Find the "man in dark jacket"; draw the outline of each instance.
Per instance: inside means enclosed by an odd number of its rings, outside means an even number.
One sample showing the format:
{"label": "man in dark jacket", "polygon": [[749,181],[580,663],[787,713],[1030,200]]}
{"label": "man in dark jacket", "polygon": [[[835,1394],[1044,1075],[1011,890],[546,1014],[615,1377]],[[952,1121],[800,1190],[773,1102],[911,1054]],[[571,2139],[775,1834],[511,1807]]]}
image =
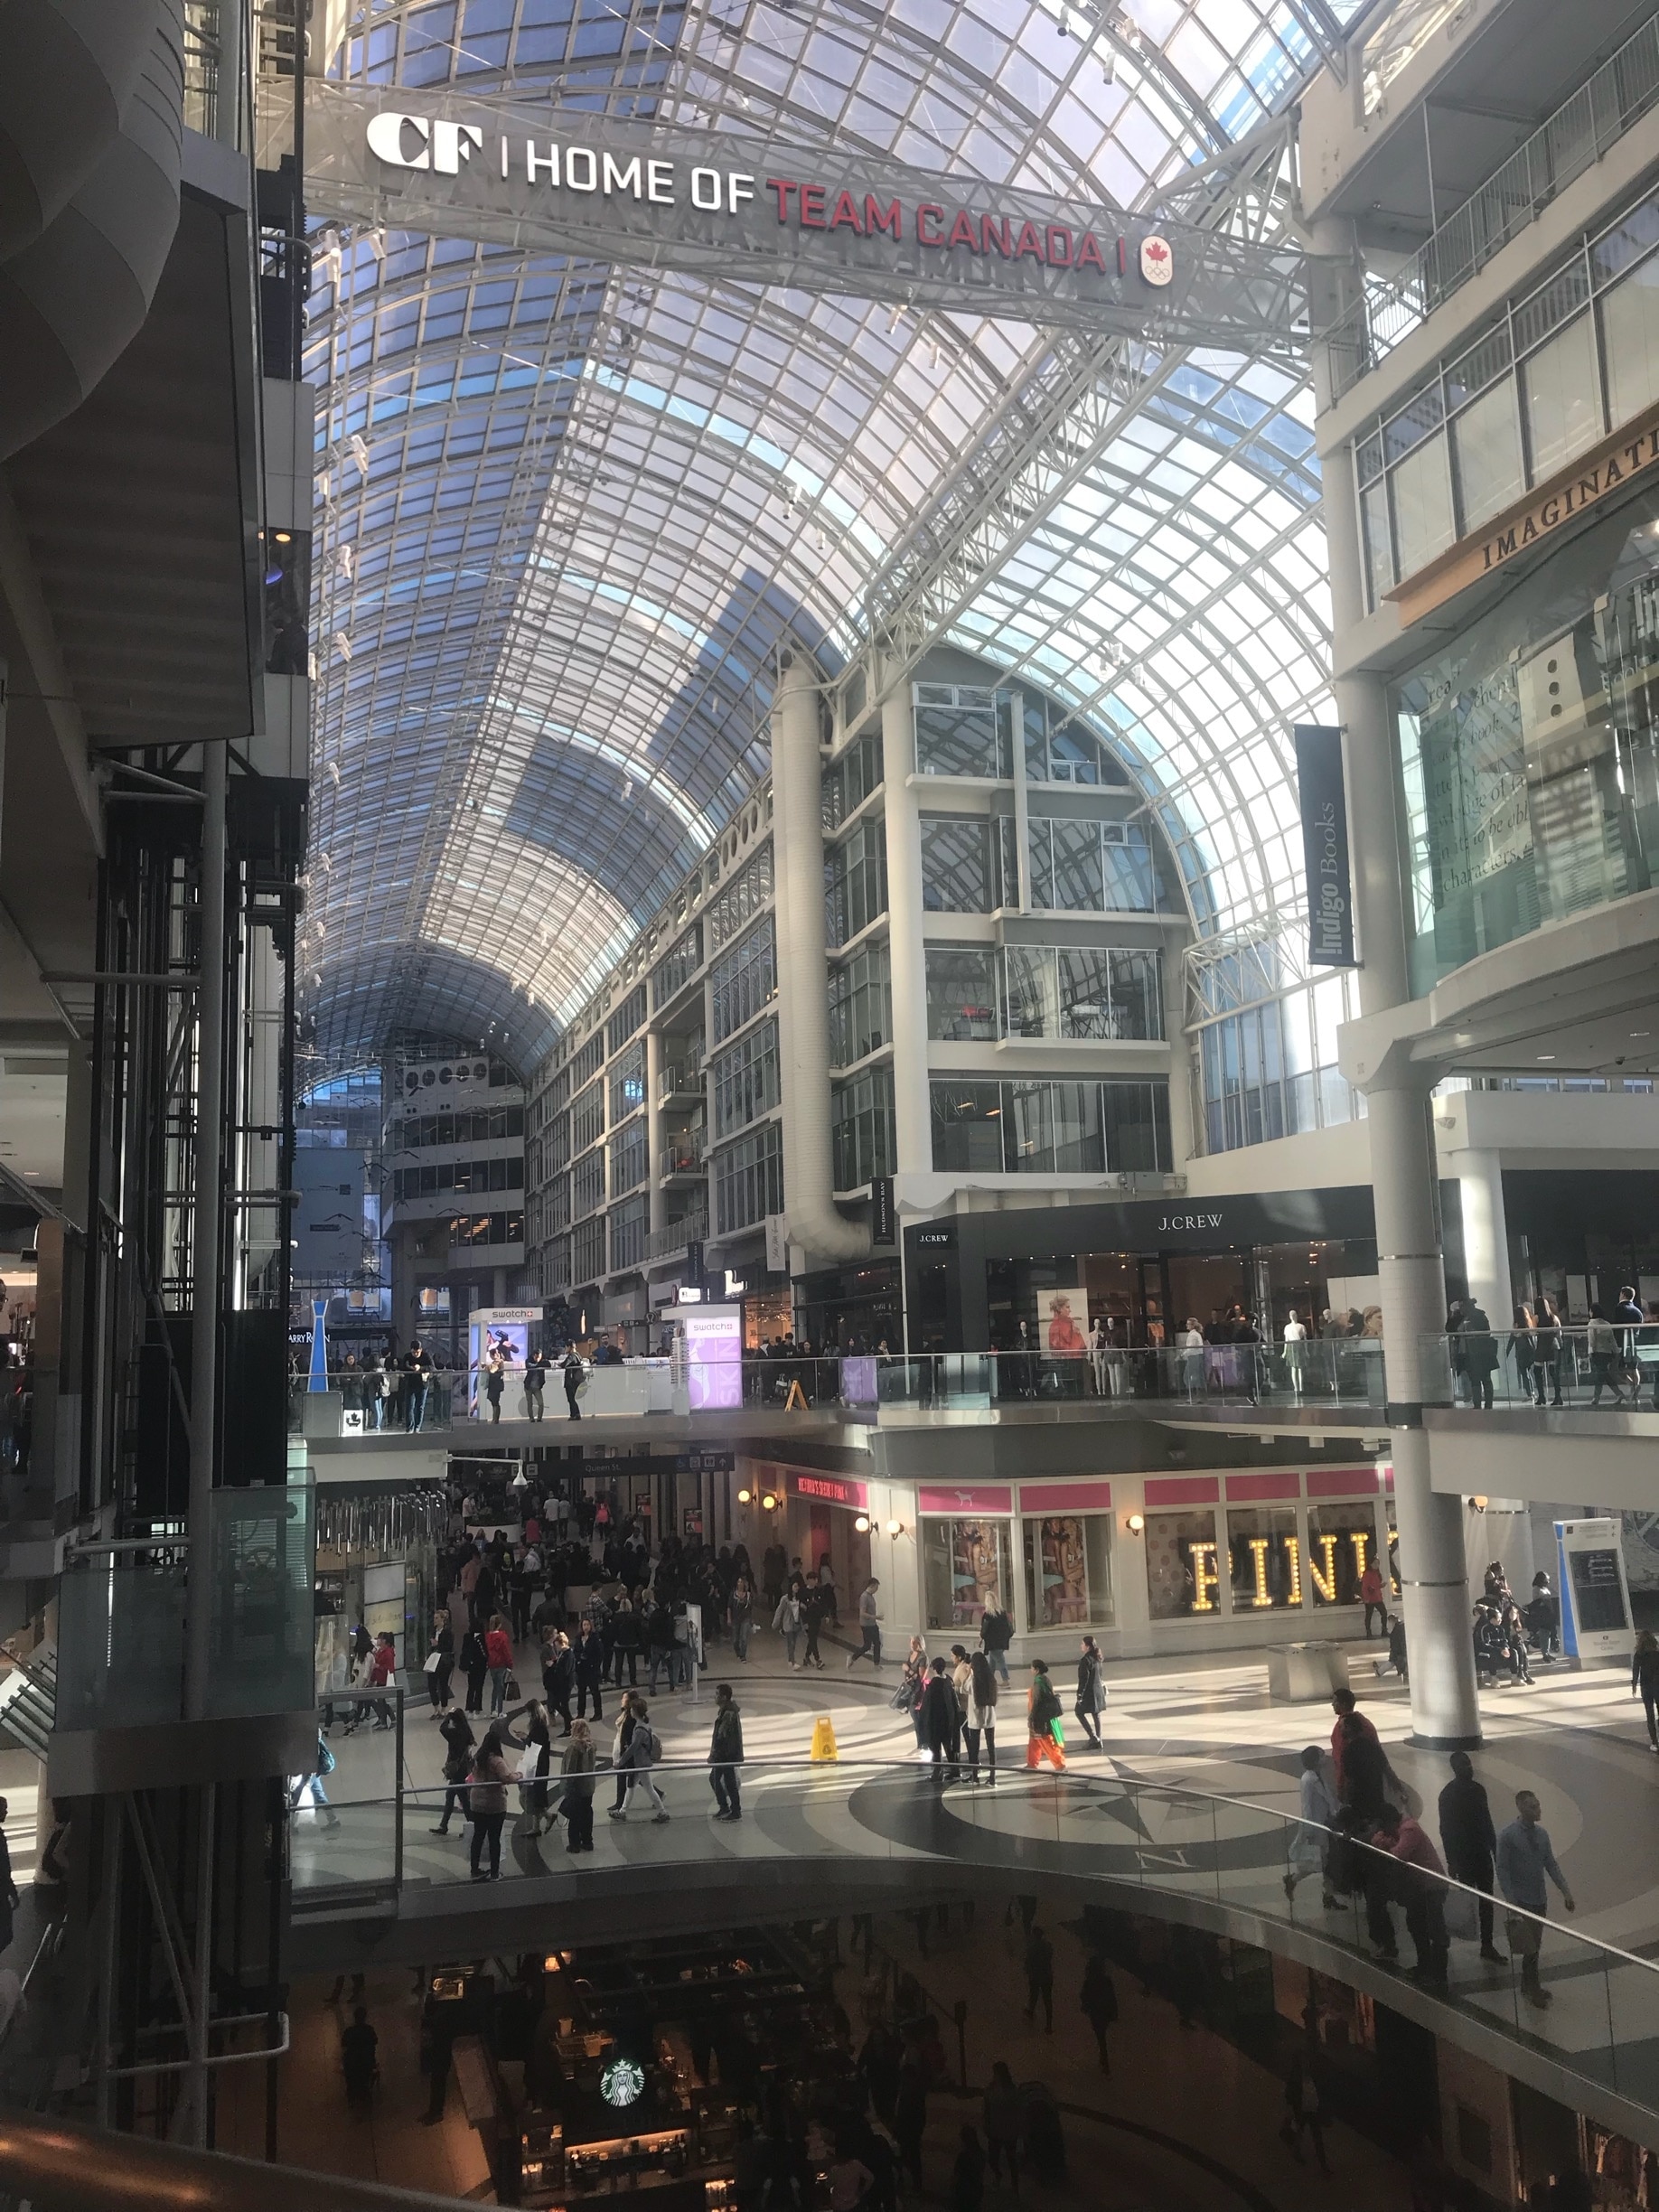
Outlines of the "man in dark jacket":
{"label": "man in dark jacket", "polygon": [[603,1720],[601,1687],[604,1671],[604,1646],[591,1623],[585,1618],[580,1624],[571,1653],[573,1675],[576,1692],[576,1716],[585,1718],[588,1701],[591,1696],[594,1720]]}
{"label": "man in dark jacket", "polygon": [[742,1814],[737,1767],[744,1762],[744,1751],[740,1711],[729,1684],[722,1683],[717,1687],[717,1706],[713,1725],[709,1756],[711,1785],[718,1805],[714,1817],[720,1820],[741,1820]]}
{"label": "man in dark jacket", "polygon": [[646,1619],[646,1641],[650,1657],[648,1695],[656,1695],[659,1672],[666,1675],[669,1692],[673,1693],[674,1683],[676,1636],[674,1616],[660,1598],[651,1607]]}
{"label": "man in dark jacket", "polygon": [[960,1738],[961,1707],[943,1656],[933,1658],[919,1711],[921,1743],[931,1752],[935,1781],[956,1780]]}
{"label": "man in dark jacket", "polygon": [[1439,1830],[1448,1873],[1452,1879],[1482,1893],[1478,1907],[1481,1958],[1491,1963],[1502,1963],[1504,1955],[1495,1947],[1492,1896],[1495,1832],[1486,1790],[1475,1777],[1468,1753],[1457,1750],[1448,1759],[1453,1777],[1441,1792],[1439,1802]]}
{"label": "man in dark jacket", "polygon": [[988,1596],[981,1617],[981,1646],[1005,1685],[1010,1682],[1007,1654],[1014,1634],[1014,1624],[997,1593],[991,1592]]}

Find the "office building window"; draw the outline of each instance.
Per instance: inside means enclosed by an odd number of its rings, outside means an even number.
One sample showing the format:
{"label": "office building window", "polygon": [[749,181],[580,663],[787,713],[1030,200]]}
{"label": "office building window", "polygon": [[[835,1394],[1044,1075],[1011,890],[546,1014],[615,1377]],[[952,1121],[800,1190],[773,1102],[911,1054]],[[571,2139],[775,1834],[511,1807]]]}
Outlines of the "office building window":
{"label": "office building window", "polygon": [[574,1216],[578,1219],[604,1204],[605,1197],[605,1160],[603,1149],[596,1148],[576,1161],[571,1176],[572,1204]]}
{"label": "office building window", "polygon": [[605,1221],[601,1214],[579,1225],[572,1233],[570,1267],[572,1283],[578,1286],[597,1283],[605,1271]]}
{"label": "office building window", "polygon": [[645,1102],[645,1052],[643,1040],[638,1040],[610,1068],[607,1079],[610,1126],[614,1128],[642,1108]]}
{"label": "office building window", "polygon": [[924,953],[929,1038],[943,1041],[993,1041],[999,1032],[997,1016],[996,953],[992,947],[930,945]]}
{"label": "office building window", "polygon": [[862,947],[844,962],[830,967],[829,981],[831,1064],[848,1066],[889,1042],[891,1036],[890,956],[887,945],[883,942]]}
{"label": "office building window", "polygon": [[1364,1099],[1345,1080],[1336,1063],[1336,1029],[1357,1010],[1357,997],[1346,976],[1338,975],[1204,1026],[1199,1032],[1207,1150],[1217,1153],[1364,1117]]}
{"label": "office building window", "polygon": [[632,1122],[610,1140],[609,1148],[609,1186],[612,1196],[634,1188],[645,1181],[649,1171],[648,1126],[642,1116]]}
{"label": "office building window", "polygon": [[717,1154],[714,1164],[716,1235],[724,1235],[763,1222],[768,1214],[783,1212],[784,1201],[781,1126],[773,1120]]}
{"label": "office building window", "polygon": [[546,1228],[550,1233],[567,1229],[571,1221],[571,1186],[569,1174],[564,1173],[553,1176],[545,1187]]}
{"label": "office building window", "polygon": [[933,1167],[941,1173],[1002,1172],[1001,1086],[996,1083],[935,1078],[930,1086]]}
{"label": "office building window", "polygon": [[595,1082],[576,1098],[571,1110],[571,1139],[574,1150],[580,1151],[598,1139],[605,1130],[605,1087],[602,1082]]}
{"label": "office building window", "polygon": [[1013,776],[1013,693],[982,687],[920,683],[913,687],[916,764],[919,774],[1005,779]]}
{"label": "office building window", "polygon": [[603,1032],[596,1029],[575,1055],[570,1064],[570,1081],[573,1092],[597,1073],[605,1060],[605,1041]]}
{"label": "office building window", "polygon": [[1026,773],[1028,783],[1069,784],[1090,787],[1128,785],[1128,776],[1104,745],[1060,706],[1027,693],[1022,695]]}
{"label": "office building window", "polygon": [[448,1239],[452,1247],[500,1246],[522,1243],[524,1237],[524,1214],[521,1209],[507,1212],[451,1216]]}
{"label": "office building window", "polygon": [[823,770],[821,788],[821,816],[824,830],[830,833],[883,782],[881,743],[878,734],[871,732],[858,739],[833,764]]}
{"label": "office building window", "polygon": [[719,946],[738,932],[752,916],[764,907],[773,894],[773,863],[772,844],[769,840],[715,895],[707,912],[712,948]]}
{"label": "office building window", "polygon": [[701,962],[701,927],[695,922],[675,942],[652,970],[651,983],[653,1008],[659,1008],[677,993],[696,971]]}
{"label": "office building window", "polygon": [[570,1113],[567,1109],[555,1114],[549,1120],[545,1139],[546,1160],[549,1167],[558,1168],[567,1166],[572,1156]]}
{"label": "office building window", "polygon": [[895,1164],[893,1077],[891,1066],[884,1064],[832,1087],[831,1117],[835,1188],[848,1191],[867,1183],[875,1176],[893,1174]]}
{"label": "office building window", "polygon": [[824,861],[826,936],[830,947],[839,946],[858,935],[886,910],[886,883],[885,829],[882,820],[866,819],[843,843],[828,850]]}
{"label": "office building window", "polygon": [[923,816],[920,824],[923,905],[929,911],[988,914],[998,904],[1017,904],[1017,895],[1004,897],[1000,825],[991,819]]}
{"label": "office building window", "polygon": [[642,983],[631,991],[621,1006],[607,1020],[605,1033],[609,1056],[614,1056],[642,1025],[647,1016],[647,991],[645,984]]}
{"label": "office building window", "polygon": [[715,1040],[722,1041],[746,1022],[774,997],[776,987],[775,937],[773,917],[768,914],[761,923],[717,961],[710,975]]}
{"label": "office building window", "polygon": [[1145,826],[1136,822],[1054,820],[1034,815],[1027,823],[1032,905],[1038,910],[1092,912],[1151,912],[1158,906],[1156,872]]}
{"label": "office building window", "polygon": [[613,1209],[609,1218],[611,1270],[614,1271],[638,1268],[644,1263],[649,1240],[649,1202],[642,1195],[627,1199]]}
{"label": "office building window", "polygon": [[716,1138],[724,1138],[744,1128],[780,1102],[781,1092],[777,1023],[774,1018],[760,1024],[727,1050],[717,1055],[711,1064]]}
{"label": "office building window", "polygon": [[1010,1081],[1000,1083],[935,1077],[931,1083],[933,1169],[942,1173],[1000,1172],[1013,1174],[1165,1173],[1172,1166],[1167,1080]]}

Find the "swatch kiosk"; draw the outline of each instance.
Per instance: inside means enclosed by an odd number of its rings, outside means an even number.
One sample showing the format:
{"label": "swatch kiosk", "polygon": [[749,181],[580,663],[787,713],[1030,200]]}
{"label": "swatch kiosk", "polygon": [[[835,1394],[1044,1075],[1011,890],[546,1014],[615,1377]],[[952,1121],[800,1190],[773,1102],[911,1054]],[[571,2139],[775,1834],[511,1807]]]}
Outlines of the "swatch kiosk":
{"label": "swatch kiosk", "polygon": [[1559,1594],[1563,1655],[1579,1664],[1628,1662],[1634,1649],[1635,1636],[1618,1523],[1609,1518],[1554,1523],[1559,1564]]}

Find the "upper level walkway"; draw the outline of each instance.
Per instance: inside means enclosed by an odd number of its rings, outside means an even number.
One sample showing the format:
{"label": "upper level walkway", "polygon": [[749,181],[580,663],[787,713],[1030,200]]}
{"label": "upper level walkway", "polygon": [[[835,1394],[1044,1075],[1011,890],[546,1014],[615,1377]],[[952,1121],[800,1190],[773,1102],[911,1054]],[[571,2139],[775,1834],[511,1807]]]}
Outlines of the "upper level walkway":
{"label": "upper level walkway", "polygon": [[[1481,1963],[1473,1944],[1454,1943],[1448,1995],[1422,1989],[1379,1957],[1354,1902],[1324,1912],[1315,1878],[1287,1901],[1284,1887],[1301,1746],[1326,1740],[1331,1717],[1323,1708],[1270,1703],[1259,1660],[1129,1662],[1111,1671],[1105,1754],[1082,1750],[1068,1712],[1068,1773],[1025,1775],[1022,1686],[1013,1687],[998,1781],[936,1783],[917,1763],[908,1724],[887,1702],[892,1680],[848,1679],[837,1655],[811,1684],[779,1667],[773,1638],[759,1636],[746,1671],[717,1653],[706,1681],[737,1674],[745,1711],[745,1820],[716,1823],[706,1765],[712,1692],[656,1699],[668,1758],[655,1773],[671,1817],[658,1824],[642,1800],[612,1822],[612,1777],[600,1776],[593,1855],[571,1858],[560,1827],[539,1838],[511,1816],[499,1884],[472,1882],[463,1823],[434,1836],[443,1800],[434,1727],[413,1704],[403,1726],[400,1790],[391,1739],[336,1735],[331,1810],[299,1814],[293,1845],[297,1965],[408,1961],[562,1939],[578,1918],[588,1933],[723,1925],[733,1915],[787,1917],[923,1900],[956,1889],[1037,1887],[1220,1928],[1337,1974],[1537,2086],[1659,2148],[1659,1885],[1647,1845],[1659,1766],[1644,1742],[1620,1674],[1553,1671],[1535,1688],[1486,1693],[1481,1773],[1501,1826],[1520,1787],[1534,1788],[1579,1909],[1574,1924],[1543,1928],[1544,2010],[1525,2004],[1514,1965]],[[1410,1719],[1400,1684],[1355,1673],[1395,1770],[1423,1801],[1431,1835],[1446,1764],[1405,1741]],[[835,1725],[840,1759],[814,1767],[807,1755],[817,1715]]]}

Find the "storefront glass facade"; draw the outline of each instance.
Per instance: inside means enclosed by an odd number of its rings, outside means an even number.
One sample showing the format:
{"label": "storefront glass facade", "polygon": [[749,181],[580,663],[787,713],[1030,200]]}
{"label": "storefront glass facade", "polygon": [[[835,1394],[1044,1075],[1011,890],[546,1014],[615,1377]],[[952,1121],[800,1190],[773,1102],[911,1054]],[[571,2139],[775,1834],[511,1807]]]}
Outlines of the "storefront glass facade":
{"label": "storefront glass facade", "polygon": [[1033,1633],[1068,1628],[1089,1629],[1111,1626],[1116,1619],[1112,1583],[1113,1517],[1109,1513],[1025,1516],[1022,1523],[1027,1628]]}
{"label": "storefront glass facade", "polygon": [[975,1632],[993,1591],[1007,1600],[1011,1590],[1009,1521],[970,1514],[953,1517],[923,1517],[920,1526],[925,1620],[929,1632]]}

